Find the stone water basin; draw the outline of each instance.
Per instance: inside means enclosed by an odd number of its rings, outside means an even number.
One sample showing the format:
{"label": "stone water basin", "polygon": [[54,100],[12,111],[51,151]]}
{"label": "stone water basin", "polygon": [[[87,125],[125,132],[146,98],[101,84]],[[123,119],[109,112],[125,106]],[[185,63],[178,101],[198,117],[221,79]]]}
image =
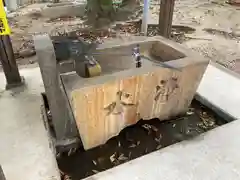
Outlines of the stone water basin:
{"label": "stone water basin", "polygon": [[[176,43],[161,37],[147,37],[144,39],[131,41],[120,44],[108,43],[100,45],[96,52],[99,55],[94,56],[101,66],[102,72],[100,76],[89,78],[84,78],[77,75],[73,70],[67,61],[61,64],[61,77],[79,132],[85,149],[87,150],[105,143],[110,138],[117,135],[124,128],[137,122],[141,119],[147,120],[154,118],[158,118],[161,120],[165,120],[185,112],[190,104],[208,64],[208,61],[199,55],[195,54]],[[145,56],[141,68],[136,68],[135,61],[132,56],[132,50],[138,43],[140,46],[140,53]],[[179,70],[163,68],[159,62],[163,62]]]}
{"label": "stone water basin", "polygon": [[[136,68],[136,63],[134,58],[132,55],[132,49],[139,44],[140,48],[140,55],[147,57],[142,59],[142,68],[158,65],[162,65],[158,62],[165,62],[180,59],[186,57],[184,53],[174,48],[170,45],[163,43],[155,38],[150,38],[146,41],[138,41],[121,44],[111,45],[100,45],[95,52],[93,52],[95,58],[102,67],[102,71],[101,75],[111,74],[113,73]],[[72,61],[68,61],[61,64],[61,69],[62,73],[72,71],[74,71],[74,69]]]}

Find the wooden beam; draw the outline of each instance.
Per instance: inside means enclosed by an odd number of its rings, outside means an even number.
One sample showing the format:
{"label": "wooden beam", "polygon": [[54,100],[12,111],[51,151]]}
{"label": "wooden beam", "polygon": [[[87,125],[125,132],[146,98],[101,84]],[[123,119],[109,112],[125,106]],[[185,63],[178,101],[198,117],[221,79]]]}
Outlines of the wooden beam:
{"label": "wooden beam", "polygon": [[161,0],[160,8],[159,19],[159,25],[160,35],[165,37],[168,38],[170,37],[171,33],[172,23],[174,8],[175,0]]}
{"label": "wooden beam", "polygon": [[6,79],[7,83],[6,88],[7,89],[18,86],[23,84],[23,82],[18,69],[14,55],[11,41],[9,36],[7,35],[3,35],[5,36],[0,36],[0,59],[3,69]]}

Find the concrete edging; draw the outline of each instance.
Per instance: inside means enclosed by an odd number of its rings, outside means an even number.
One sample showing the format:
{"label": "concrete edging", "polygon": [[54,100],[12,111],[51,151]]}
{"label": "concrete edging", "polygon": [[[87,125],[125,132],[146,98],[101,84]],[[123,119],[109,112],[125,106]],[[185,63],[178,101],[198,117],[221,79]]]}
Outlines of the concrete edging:
{"label": "concrete edging", "polygon": [[201,103],[202,104],[210,109],[220,117],[224,119],[226,122],[230,122],[236,120],[236,118],[235,118],[230,114],[225,111],[219,107],[215,105],[202,96],[198,93],[195,95],[195,99]]}
{"label": "concrete edging", "polygon": [[199,101],[204,105],[211,109],[217,114],[221,117],[225,119],[229,122],[240,118],[240,114],[237,107],[240,107],[240,97],[237,92],[240,87],[240,74],[237,73],[221,65],[214,62],[210,62],[200,84],[196,93],[195,98]]}

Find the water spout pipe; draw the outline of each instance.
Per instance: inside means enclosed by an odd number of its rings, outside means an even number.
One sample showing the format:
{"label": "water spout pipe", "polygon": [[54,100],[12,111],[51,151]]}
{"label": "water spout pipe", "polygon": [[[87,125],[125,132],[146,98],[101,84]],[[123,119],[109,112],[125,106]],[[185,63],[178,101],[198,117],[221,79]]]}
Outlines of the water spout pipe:
{"label": "water spout pipe", "polygon": [[148,22],[149,8],[150,4],[150,0],[144,0],[144,4],[143,13],[142,21],[141,32],[146,36],[147,36]]}

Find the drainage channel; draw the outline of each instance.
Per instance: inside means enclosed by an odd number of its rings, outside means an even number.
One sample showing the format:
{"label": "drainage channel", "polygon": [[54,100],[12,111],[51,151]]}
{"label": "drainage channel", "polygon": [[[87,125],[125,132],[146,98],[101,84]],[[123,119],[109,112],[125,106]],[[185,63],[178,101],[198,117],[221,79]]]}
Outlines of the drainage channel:
{"label": "drainage channel", "polygon": [[135,125],[128,127],[121,131],[119,135],[109,140],[106,144],[86,151],[80,148],[75,153],[70,155],[66,154],[62,154],[57,160],[59,169],[63,180],[69,179],[74,180],[79,180],[114,167],[160,149],[184,140],[189,140],[203,133],[227,123],[233,119],[230,117],[226,120],[221,117],[209,108],[203,105],[198,100],[194,99],[187,113],[168,121],[159,121],[158,119],[154,119],[147,121],[140,121]]}

